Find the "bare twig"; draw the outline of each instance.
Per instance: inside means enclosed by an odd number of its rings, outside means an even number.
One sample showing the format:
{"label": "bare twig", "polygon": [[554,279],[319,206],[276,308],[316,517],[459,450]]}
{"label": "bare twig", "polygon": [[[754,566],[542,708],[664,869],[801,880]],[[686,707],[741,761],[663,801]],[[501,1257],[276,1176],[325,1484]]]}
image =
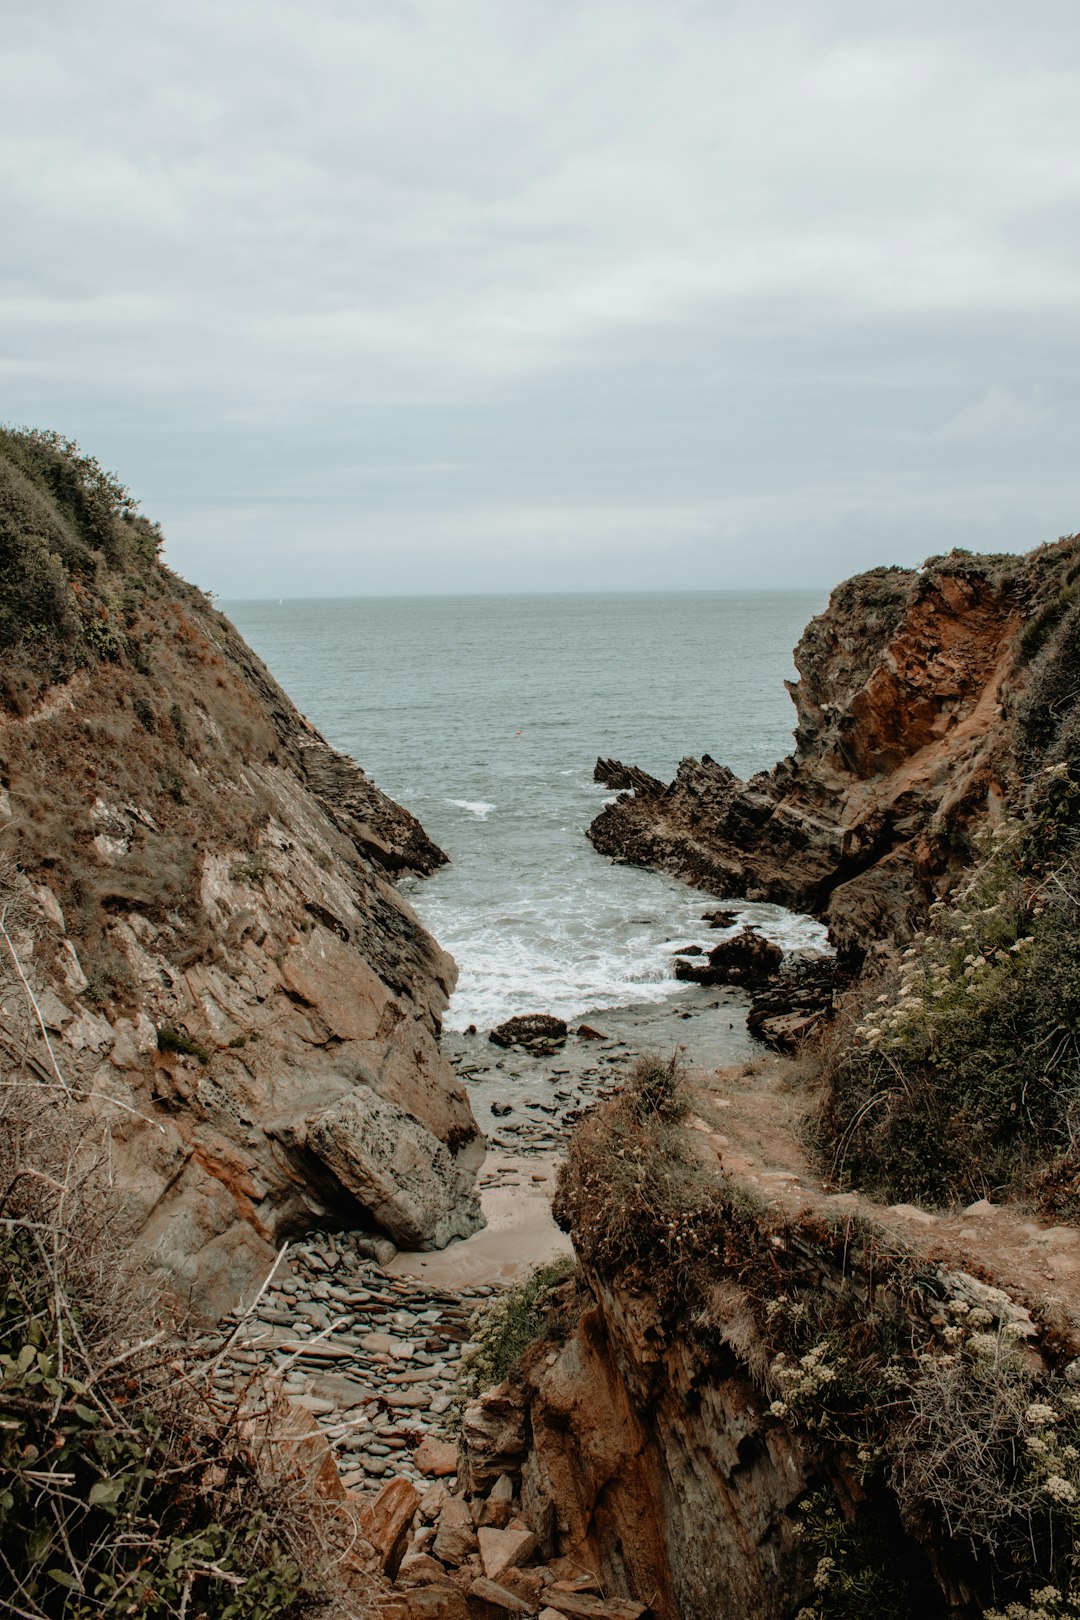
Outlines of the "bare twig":
{"label": "bare twig", "polygon": [[17,973],[36,1018],[56,1076],[64,1090],[71,1096],[71,1090],[60,1068],[47,1031],[43,1016],[34,993],[24,972],[14,945],[5,925],[6,909],[0,915],[0,931],[9,951]]}

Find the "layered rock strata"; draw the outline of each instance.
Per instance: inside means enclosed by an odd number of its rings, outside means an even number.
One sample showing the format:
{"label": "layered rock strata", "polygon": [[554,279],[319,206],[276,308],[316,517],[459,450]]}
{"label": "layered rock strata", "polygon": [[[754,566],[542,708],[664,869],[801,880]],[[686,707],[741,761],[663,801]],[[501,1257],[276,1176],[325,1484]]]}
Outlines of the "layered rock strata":
{"label": "layered rock strata", "polygon": [[[0,560],[12,571],[33,556],[33,525],[57,550],[48,619],[0,642],[0,837],[3,849],[0,1044],[6,1078],[82,1111],[87,1142],[124,1194],[135,1245],[200,1312],[219,1313],[263,1276],[279,1241],[319,1221],[381,1232],[407,1247],[439,1246],[482,1225],[472,1182],[485,1150],[466,1097],[439,1048],[439,1032],[456,970],[391,881],[398,872],[428,873],[446,859],[417,822],[307,723],[223,614],[160,563],[145,522],[112,503],[87,532],[85,465],[37,448],[23,467],[17,437],[10,461],[0,454]],[[53,498],[49,481],[72,476],[76,495]]]}
{"label": "layered rock strata", "polygon": [[797,716],[794,754],[745,783],[710,757],[683,760],[669,786],[617,761],[598,760],[596,777],[621,792],[588,829],[595,848],[617,860],[654,866],[716,893],[773,901],[823,917],[841,953],[859,959],[875,941],[905,939],[920,924],[929,901],[952,883],[978,829],[995,816],[1018,763],[1009,719],[1024,690],[1033,631],[1074,589],[1079,567],[1077,541],[1068,539],[1024,557],[979,557],[956,551],[919,569],[882,568],[857,576],[834,590],[827,610],[809,624],[794,654],[800,680],[789,685]]}

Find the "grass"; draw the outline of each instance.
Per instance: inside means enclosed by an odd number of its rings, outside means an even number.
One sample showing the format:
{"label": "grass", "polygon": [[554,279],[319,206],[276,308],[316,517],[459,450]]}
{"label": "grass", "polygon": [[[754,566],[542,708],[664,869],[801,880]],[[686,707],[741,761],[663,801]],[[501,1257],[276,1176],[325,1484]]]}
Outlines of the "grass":
{"label": "grass", "polygon": [[1065,1180],[1080,1169],[1076,1146],[1080,1107],[1080,868],[1073,848],[1080,816],[1080,790],[1065,771],[1043,777],[1028,819],[1002,828],[967,887],[952,903],[935,909],[929,931],[911,946],[897,971],[865,988],[825,1065],[829,1089],[817,1147],[831,1175],[843,1185],[858,1185],[889,1202],[899,1199],[946,1204],[1028,1192],[1033,1176],[1055,1165]]}
{"label": "grass", "polygon": [[95,1166],[78,1112],[9,1082],[0,1087],[0,1521],[0,1609],[28,1620],[121,1620],[134,1614],[149,1620],[290,1620],[313,1608],[322,1541],[314,1500],[302,1498],[282,1475],[271,1484],[257,1472],[251,1399],[222,1400],[209,1379],[217,1343],[198,1343],[169,1324],[143,1282],[135,1289],[124,1267],[127,1237],[119,1208]]}
{"label": "grass", "polygon": [[575,1263],[569,1256],[534,1268],[522,1283],[496,1296],[475,1315],[470,1324],[471,1340],[477,1347],[465,1353],[460,1362],[454,1414],[459,1424],[464,1407],[487,1389],[504,1381],[527,1349],[546,1329],[550,1321],[554,1293],[575,1274]]}

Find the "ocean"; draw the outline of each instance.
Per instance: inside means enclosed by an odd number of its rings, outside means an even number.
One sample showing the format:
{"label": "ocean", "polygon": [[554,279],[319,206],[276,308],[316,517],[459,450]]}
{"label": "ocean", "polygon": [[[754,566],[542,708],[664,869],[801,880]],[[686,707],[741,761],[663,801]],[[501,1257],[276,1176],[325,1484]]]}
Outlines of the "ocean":
{"label": "ocean", "polygon": [[[807,621],[826,604],[818,592],[770,591],[231,601],[220,604],[300,708],[335,747],[351,755],[384,790],[415,813],[451,859],[435,876],[403,885],[427,927],[458,962],[460,978],[445,1022],[449,1030],[485,1029],[515,1013],[541,1011],[575,1020],[615,1008],[675,1005],[690,989],[672,977],[673,947],[701,936],[701,911],[728,898],[688,888],[659,874],[614,864],[591,849],[584,830],[611,793],[592,779],[597,756],[616,757],[669,781],[682,756],[709,753],[744,777],[767,768],[790,750],[795,711],[782,682],[795,676],[790,653]],[[737,901],[740,917],[789,948],[823,942],[819,925],[771,906]]]}

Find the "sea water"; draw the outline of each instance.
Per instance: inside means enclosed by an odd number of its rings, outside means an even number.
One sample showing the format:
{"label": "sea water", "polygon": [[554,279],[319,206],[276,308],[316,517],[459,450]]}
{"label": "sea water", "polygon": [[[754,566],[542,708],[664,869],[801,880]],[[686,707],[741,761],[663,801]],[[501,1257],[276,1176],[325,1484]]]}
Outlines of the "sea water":
{"label": "sea water", "polygon": [[[702,935],[701,913],[727,897],[703,893],[655,873],[614,864],[594,851],[584,831],[612,793],[592,779],[597,756],[616,757],[667,781],[683,756],[708,753],[743,777],[768,767],[790,750],[794,711],[783,681],[795,675],[790,653],[808,619],[825,605],[817,592],[737,592],[269,600],[221,604],[299,707],[335,747],[351,755],[384,790],[415,813],[451,859],[435,876],[404,885],[426,925],[458,962],[460,977],[446,1020],[448,1029],[487,1028],[515,1013],[543,1011],[573,1020],[616,1007],[674,1003],[689,992],[672,974],[672,949]],[[819,925],[774,907],[737,901],[740,917],[787,947],[822,943]]]}

